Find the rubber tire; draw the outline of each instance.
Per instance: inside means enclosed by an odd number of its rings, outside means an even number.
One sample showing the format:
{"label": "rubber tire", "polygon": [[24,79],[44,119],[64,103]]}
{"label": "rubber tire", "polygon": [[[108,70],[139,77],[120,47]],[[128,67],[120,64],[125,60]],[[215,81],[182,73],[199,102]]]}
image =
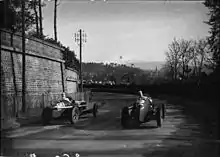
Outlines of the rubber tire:
{"label": "rubber tire", "polygon": [[135,128],[136,129],[140,127],[140,125],[138,121],[136,120],[138,119],[130,119],[129,124],[129,128]]}
{"label": "rubber tire", "polygon": [[158,108],[156,113],[156,117],[157,127],[161,127],[162,125],[162,114],[161,116],[162,112],[161,114],[162,109],[160,108]]}
{"label": "rubber tire", "polygon": [[165,104],[161,104],[162,116],[161,114],[162,119],[165,119],[165,114],[166,110],[165,112],[166,108],[165,110]]}
{"label": "rubber tire", "polygon": [[93,106],[93,117],[96,118],[97,117],[98,109],[98,105],[95,103]]}
{"label": "rubber tire", "polygon": [[123,128],[127,128],[129,126],[127,124],[130,118],[129,111],[128,107],[124,107],[121,111],[121,124]]}
{"label": "rubber tire", "polygon": [[44,108],[41,115],[42,123],[44,125],[50,124],[49,123],[52,119],[52,114],[53,110],[49,107],[45,107],[47,108]]}
{"label": "rubber tire", "polygon": [[[76,124],[78,122],[80,115],[80,111],[78,107],[74,107],[74,109],[73,107],[70,113],[69,118],[71,124]],[[73,118],[74,117],[76,118]]]}

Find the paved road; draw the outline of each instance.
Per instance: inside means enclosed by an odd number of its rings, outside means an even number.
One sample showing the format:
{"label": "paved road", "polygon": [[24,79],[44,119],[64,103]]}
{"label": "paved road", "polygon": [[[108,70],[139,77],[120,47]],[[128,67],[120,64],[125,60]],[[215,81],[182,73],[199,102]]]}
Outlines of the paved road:
{"label": "paved road", "polygon": [[[83,117],[75,126],[59,121],[54,121],[53,125],[45,127],[38,124],[34,124],[29,126],[18,129],[7,134],[8,139],[3,140],[3,145],[6,150],[8,155],[19,156],[24,156],[25,153],[35,152],[37,156],[48,156],[54,157],[63,153],[67,153],[74,156],[74,153],[78,153],[82,156],[97,157],[113,156],[124,157],[134,156],[141,157],[192,157],[196,156],[205,157],[217,157],[215,154],[217,144],[200,128],[204,128],[192,116],[182,114],[183,108],[175,104],[167,104],[167,110],[166,117],[162,128],[156,128],[156,122],[152,121],[140,127],[140,129],[127,130],[123,130],[120,125],[120,109],[124,106],[130,104],[134,101],[135,97],[131,95],[104,93],[95,93],[93,101],[105,100],[106,104],[99,110],[99,114],[97,118],[94,118],[90,115]],[[156,102],[163,103],[168,103],[164,100],[155,99]]]}

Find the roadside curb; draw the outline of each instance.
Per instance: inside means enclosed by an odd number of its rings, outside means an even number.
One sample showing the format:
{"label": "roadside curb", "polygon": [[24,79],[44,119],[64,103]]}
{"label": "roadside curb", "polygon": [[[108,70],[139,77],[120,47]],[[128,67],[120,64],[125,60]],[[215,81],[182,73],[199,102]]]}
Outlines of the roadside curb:
{"label": "roadside curb", "polygon": [[2,132],[6,132],[18,129],[19,128],[26,126],[30,124],[37,123],[41,121],[41,120],[40,116],[35,116],[31,117],[24,117],[14,118],[6,121],[1,127],[0,131]]}

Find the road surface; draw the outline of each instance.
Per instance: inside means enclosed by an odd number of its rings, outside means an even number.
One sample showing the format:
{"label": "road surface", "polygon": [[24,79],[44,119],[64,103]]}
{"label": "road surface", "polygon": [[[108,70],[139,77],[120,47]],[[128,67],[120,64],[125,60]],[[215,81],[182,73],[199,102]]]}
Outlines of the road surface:
{"label": "road surface", "polygon": [[7,133],[7,138],[2,140],[2,146],[4,147],[6,155],[15,156],[23,156],[27,153],[34,153],[40,157],[54,157],[66,153],[73,157],[77,152],[80,156],[97,157],[113,156],[120,157],[127,157],[131,156],[144,157],[199,157],[217,157],[216,154],[218,142],[214,140],[203,130],[204,126],[195,120],[192,116],[184,114],[183,108],[177,104],[169,104],[165,100],[153,99],[157,102],[166,104],[167,112],[162,128],[156,128],[156,120],[143,125],[138,129],[125,130],[120,127],[120,110],[123,106],[131,104],[135,99],[136,97],[132,95],[104,93],[95,93],[93,100],[98,101],[105,100],[106,104],[99,110],[98,117],[94,118],[90,115],[85,116],[74,126],[62,121],[53,121],[53,124],[49,126],[42,126],[39,124],[33,124]]}

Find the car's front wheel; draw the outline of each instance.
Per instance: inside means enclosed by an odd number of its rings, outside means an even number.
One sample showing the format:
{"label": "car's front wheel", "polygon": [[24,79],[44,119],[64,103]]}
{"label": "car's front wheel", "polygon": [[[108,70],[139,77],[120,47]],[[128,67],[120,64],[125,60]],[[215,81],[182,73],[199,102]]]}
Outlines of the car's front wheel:
{"label": "car's front wheel", "polygon": [[72,110],[71,114],[68,116],[70,116],[69,119],[71,123],[71,124],[75,124],[79,119],[80,113],[80,111],[78,107],[74,107]]}
{"label": "car's front wheel", "polygon": [[95,103],[93,107],[93,117],[96,118],[97,117],[98,109],[98,105]]}
{"label": "car's front wheel", "polygon": [[[124,107],[121,112],[121,124],[123,128],[138,128],[139,126],[139,122],[135,115],[131,116],[129,113],[129,109],[128,107]],[[134,111],[131,112],[135,112],[133,114],[137,113]]]}

